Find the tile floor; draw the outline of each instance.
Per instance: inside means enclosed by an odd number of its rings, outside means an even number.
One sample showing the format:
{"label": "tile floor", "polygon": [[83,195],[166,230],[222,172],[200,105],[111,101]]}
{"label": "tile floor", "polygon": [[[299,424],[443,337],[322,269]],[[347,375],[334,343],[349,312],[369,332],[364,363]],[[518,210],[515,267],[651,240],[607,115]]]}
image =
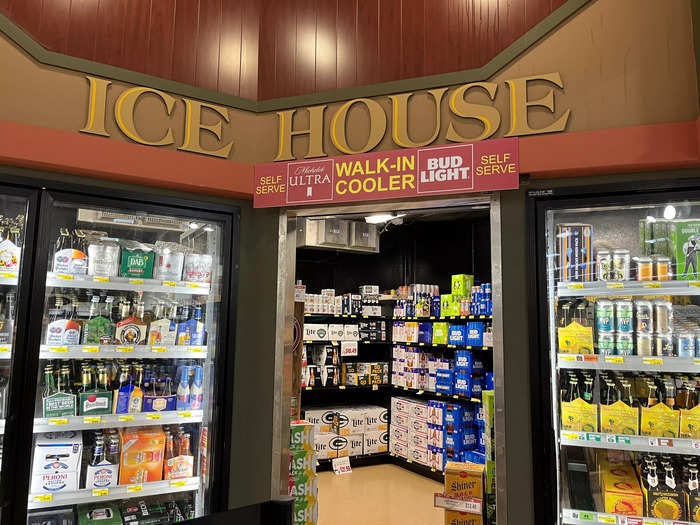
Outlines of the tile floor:
{"label": "tile floor", "polygon": [[[396,466],[387,464],[367,467],[354,468],[351,474],[337,476],[332,472],[319,472],[319,520],[318,525],[443,525],[445,512],[433,507],[433,493],[442,491],[442,484]],[[339,507],[346,510],[338,512]]]}

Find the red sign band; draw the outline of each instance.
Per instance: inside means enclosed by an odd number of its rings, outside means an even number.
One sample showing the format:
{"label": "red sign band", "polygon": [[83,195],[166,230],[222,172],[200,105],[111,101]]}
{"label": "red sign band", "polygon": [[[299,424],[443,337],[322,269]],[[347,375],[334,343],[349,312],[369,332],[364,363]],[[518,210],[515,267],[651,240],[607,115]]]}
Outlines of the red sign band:
{"label": "red sign band", "polygon": [[378,152],[348,156],[341,156],[319,159],[257,165],[255,169],[254,208],[352,202],[517,189],[519,183],[518,138],[509,138],[471,143]]}

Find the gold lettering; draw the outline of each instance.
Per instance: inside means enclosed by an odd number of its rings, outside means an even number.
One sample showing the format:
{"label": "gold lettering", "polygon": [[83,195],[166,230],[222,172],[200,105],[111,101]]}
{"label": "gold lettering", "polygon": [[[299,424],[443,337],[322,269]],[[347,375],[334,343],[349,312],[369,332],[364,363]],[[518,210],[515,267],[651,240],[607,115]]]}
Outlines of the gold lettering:
{"label": "gold lettering", "polygon": [[473,88],[480,88],[486,91],[490,99],[494,100],[498,86],[494,83],[488,82],[476,82],[463,85],[454,91],[450,98],[449,106],[453,114],[459,117],[475,119],[482,123],[484,128],[482,133],[475,138],[467,138],[460,135],[456,130],[453,123],[450,123],[446,135],[446,139],[454,142],[477,141],[483,140],[493,135],[498,130],[501,120],[500,112],[494,107],[480,104],[470,103],[465,100],[467,91]]}
{"label": "gold lettering", "polygon": [[134,122],[135,106],[140,96],[146,93],[150,93],[155,95],[162,100],[166,108],[167,114],[171,115],[175,102],[175,98],[167,94],[151,88],[143,87],[136,87],[124,91],[119,97],[116,103],[115,110],[115,117],[118,125],[121,130],[127,137],[136,142],[141,144],[153,146],[169,145],[174,143],[172,128],[168,128],[164,137],[156,141],[150,141],[142,137],[137,130]]}
{"label": "gold lettering", "polygon": [[108,137],[110,136],[105,129],[106,111],[106,98],[108,87],[111,83],[111,81],[94,77],[87,76],[90,92],[87,120],[85,126],[79,131],[83,132]]}
{"label": "gold lettering", "polygon": [[399,146],[407,148],[412,147],[421,147],[432,143],[437,137],[439,133],[441,124],[441,102],[444,94],[448,88],[441,88],[427,91],[435,103],[436,121],[433,133],[427,140],[420,142],[413,141],[410,137],[408,131],[408,106],[409,100],[415,93],[407,93],[389,96],[393,103],[393,126],[392,133],[393,141]]}
{"label": "gold lettering", "polygon": [[206,131],[213,134],[220,142],[222,138],[222,121],[217,119],[216,125],[206,125],[202,123],[202,108],[207,108],[213,111],[223,118],[227,123],[231,121],[227,108],[203,102],[193,100],[184,98],[186,108],[185,137],[182,146],[177,148],[180,150],[227,158],[233,146],[233,141],[215,150],[207,150],[202,147],[200,142],[201,136],[201,131]]}
{"label": "gold lettering", "polygon": [[324,157],[326,154],[323,149],[323,122],[324,112],[327,106],[323,105],[306,108],[309,114],[309,128],[301,130],[292,130],[294,114],[298,110],[290,110],[278,112],[280,133],[279,138],[279,146],[278,153],[274,160],[279,161],[292,160],[295,158],[292,153],[292,138],[297,135],[309,134],[309,146],[307,154],[304,158]]}
{"label": "gold lettering", "polygon": [[555,122],[545,128],[535,129],[529,127],[527,113],[529,107],[538,106],[547,108],[553,114],[555,110],[553,89],[540,99],[532,101],[527,100],[527,82],[535,80],[543,80],[554,84],[563,89],[563,84],[559,72],[540,75],[524,77],[505,81],[509,86],[511,102],[511,130],[504,136],[519,136],[555,132],[562,131],[566,126],[571,110],[569,109]]}
{"label": "gold lettering", "polygon": [[[342,105],[333,117],[331,125],[331,135],[332,141],[336,148],[342,152],[348,154],[355,154],[364,153],[371,150],[378,145],[384,136],[386,131],[386,116],[380,104],[374,100],[363,98],[349,101]],[[346,125],[347,115],[351,105],[358,104],[364,104],[369,113],[370,123],[370,129],[367,141],[363,147],[353,150],[348,143],[346,136]]]}

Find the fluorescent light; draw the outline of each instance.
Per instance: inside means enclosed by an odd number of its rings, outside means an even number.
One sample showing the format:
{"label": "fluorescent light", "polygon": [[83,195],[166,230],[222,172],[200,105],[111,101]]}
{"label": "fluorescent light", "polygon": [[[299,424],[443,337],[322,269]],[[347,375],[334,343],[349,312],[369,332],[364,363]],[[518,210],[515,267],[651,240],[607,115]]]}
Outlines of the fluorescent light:
{"label": "fluorescent light", "polygon": [[366,216],[365,219],[366,222],[372,224],[380,224],[385,223],[398,218],[405,216],[407,214],[399,214],[395,215],[391,214],[375,214],[377,215]]}
{"label": "fluorescent light", "polygon": [[673,220],[676,216],[676,208],[672,205],[667,205],[664,210],[664,218],[668,220]]}
{"label": "fluorescent light", "polygon": [[214,230],[214,228],[210,226],[206,226],[202,229],[204,229],[204,231],[209,232],[213,232]]}
{"label": "fluorescent light", "polygon": [[656,218],[652,216],[647,216],[646,218],[646,222],[649,223],[654,223],[656,222]]}
{"label": "fluorescent light", "polygon": [[195,222],[191,222],[190,224],[189,222],[189,228],[192,229],[197,229],[201,226]]}

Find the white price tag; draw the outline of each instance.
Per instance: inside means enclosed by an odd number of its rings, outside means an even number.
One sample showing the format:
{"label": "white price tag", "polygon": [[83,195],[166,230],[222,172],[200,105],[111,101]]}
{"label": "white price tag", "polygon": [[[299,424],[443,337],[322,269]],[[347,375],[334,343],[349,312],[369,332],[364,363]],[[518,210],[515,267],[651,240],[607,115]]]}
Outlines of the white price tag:
{"label": "white price tag", "polygon": [[345,357],[356,356],[358,355],[358,345],[357,341],[341,341],[341,357]]}
{"label": "white price tag", "polygon": [[615,444],[617,441],[616,436],[613,434],[607,434],[606,437],[606,442],[611,444]]}
{"label": "white price tag", "polygon": [[87,353],[98,353],[100,350],[99,346],[83,346],[82,348],[82,352]]}
{"label": "white price tag", "polygon": [[598,520],[599,522],[614,525],[617,523],[616,517],[613,515],[598,514]]}
{"label": "white price tag", "polygon": [[107,489],[93,489],[92,492],[92,496],[105,496],[109,494],[109,490]]}
{"label": "white price tag", "polygon": [[84,417],[83,419],[83,423],[86,424],[97,424],[101,423],[101,417],[99,416],[94,416],[92,417]]}
{"label": "white price tag", "polygon": [[481,514],[483,504],[483,500],[474,498],[461,498],[440,493],[434,493],[434,507],[441,508],[448,510],[459,512],[464,512],[474,514]]}
{"label": "white price tag", "polygon": [[694,440],[693,440],[691,445],[692,449],[696,450],[700,450],[700,441]]}
{"label": "white price tag", "polygon": [[343,457],[341,458],[336,458],[332,460],[332,464],[334,472],[337,475],[348,474],[352,472],[352,469],[350,464],[349,457]]}
{"label": "white price tag", "polygon": [[649,438],[648,441],[650,447],[658,447],[659,445],[659,439],[657,438]]}

